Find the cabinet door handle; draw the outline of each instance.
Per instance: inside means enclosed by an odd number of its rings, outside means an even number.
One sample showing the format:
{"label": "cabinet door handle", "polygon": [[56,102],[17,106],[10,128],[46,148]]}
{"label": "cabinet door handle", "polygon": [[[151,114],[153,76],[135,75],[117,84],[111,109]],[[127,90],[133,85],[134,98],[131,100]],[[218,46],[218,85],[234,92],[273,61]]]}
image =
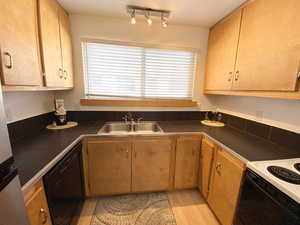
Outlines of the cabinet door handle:
{"label": "cabinet door handle", "polygon": [[48,217],[47,213],[45,209],[41,208],[40,211],[40,212],[42,219],[42,224],[46,224],[48,219]]}
{"label": "cabinet door handle", "polygon": [[122,150],[126,153],[126,158],[130,157],[129,156],[129,151],[126,147],[125,149]]}
{"label": "cabinet door handle", "polygon": [[220,163],[217,163],[216,167],[216,171],[220,176],[221,174],[221,169],[222,167]]}
{"label": "cabinet door handle", "polygon": [[67,71],[65,70],[63,71],[64,77],[65,81],[66,80],[68,75]]}
{"label": "cabinet door handle", "polygon": [[61,80],[63,77],[63,71],[60,67],[58,73],[59,71],[59,76]]}
{"label": "cabinet door handle", "polygon": [[231,82],[232,80],[232,74],[234,73],[230,72],[229,73],[228,82]]}
{"label": "cabinet door handle", "polygon": [[235,81],[238,81],[239,79],[239,71],[237,70],[235,74]]}
{"label": "cabinet door handle", "polygon": [[4,60],[5,62],[4,63],[6,68],[11,69],[12,69],[13,65],[12,57],[10,53],[8,52],[4,52],[4,56],[5,56]]}

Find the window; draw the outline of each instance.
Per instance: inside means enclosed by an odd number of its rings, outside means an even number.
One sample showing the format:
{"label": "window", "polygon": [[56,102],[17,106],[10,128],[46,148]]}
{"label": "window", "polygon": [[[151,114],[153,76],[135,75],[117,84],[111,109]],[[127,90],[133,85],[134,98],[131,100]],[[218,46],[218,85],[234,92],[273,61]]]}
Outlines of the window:
{"label": "window", "polygon": [[84,42],[83,44],[85,79],[85,92],[86,96],[112,97],[139,98],[148,99],[192,99],[193,80],[195,71],[195,63],[196,53],[191,51],[171,50],[160,49],[112,44]]}

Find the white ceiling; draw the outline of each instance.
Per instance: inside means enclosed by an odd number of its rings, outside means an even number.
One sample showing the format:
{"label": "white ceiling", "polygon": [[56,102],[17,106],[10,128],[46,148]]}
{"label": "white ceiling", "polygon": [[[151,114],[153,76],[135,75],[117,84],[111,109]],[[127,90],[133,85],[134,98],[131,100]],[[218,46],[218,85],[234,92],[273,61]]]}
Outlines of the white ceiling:
{"label": "white ceiling", "polygon": [[169,21],[170,24],[181,24],[200,25],[210,27],[233,10],[247,0],[58,0],[61,4],[69,13],[73,13],[91,15],[98,15],[111,17],[124,18],[128,17],[126,10],[126,5],[135,5],[143,7],[148,7],[158,9],[171,10],[171,15]]}

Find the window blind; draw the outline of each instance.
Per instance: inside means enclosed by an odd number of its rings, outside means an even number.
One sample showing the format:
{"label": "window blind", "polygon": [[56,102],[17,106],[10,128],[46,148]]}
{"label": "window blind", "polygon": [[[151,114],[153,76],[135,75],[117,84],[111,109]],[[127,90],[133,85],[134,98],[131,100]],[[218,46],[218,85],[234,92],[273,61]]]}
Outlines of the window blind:
{"label": "window blind", "polygon": [[85,73],[85,95],[90,96],[130,97],[140,98],[159,99],[191,99],[192,95],[193,81],[195,69],[195,61],[196,53],[188,51],[168,50],[130,46],[98,43],[84,42],[83,45]]}

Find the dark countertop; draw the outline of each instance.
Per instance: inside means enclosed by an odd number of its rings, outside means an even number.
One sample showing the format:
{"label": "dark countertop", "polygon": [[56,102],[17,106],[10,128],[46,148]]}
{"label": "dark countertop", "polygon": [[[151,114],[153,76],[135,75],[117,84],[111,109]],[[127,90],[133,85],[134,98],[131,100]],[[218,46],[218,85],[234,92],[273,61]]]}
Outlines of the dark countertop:
{"label": "dark countertop", "polygon": [[164,131],[169,133],[184,132],[203,132],[220,143],[233,151],[242,157],[249,161],[275,160],[279,159],[296,158],[300,157],[300,151],[297,149],[290,149],[282,147],[276,144],[261,138],[241,132],[235,129],[228,126],[223,127],[219,128],[213,127],[208,127],[203,125],[198,121],[189,121],[191,122],[183,121],[173,121],[168,122],[161,122],[159,123],[161,127]]}
{"label": "dark countertop", "polygon": [[[19,170],[21,185],[23,186],[52,161],[56,157],[60,154],[81,135],[96,135],[98,131],[104,123],[102,120],[97,122],[81,122],[78,126],[64,130],[45,130],[38,135],[33,137],[24,139],[17,142],[12,146],[16,164]],[[247,134],[226,126],[222,128],[215,128],[203,126],[199,121],[194,121],[169,121],[159,122],[159,124],[165,133],[172,135],[187,132],[203,132],[226,147],[245,159],[249,161],[272,160],[290,158],[296,158],[300,157],[300,152],[293,149],[288,149],[260,138]]]}
{"label": "dark countertop", "polygon": [[46,129],[38,135],[30,138],[23,139],[13,144],[12,149],[15,160],[16,165],[18,169],[20,180],[22,186],[28,182],[32,178],[50,162],[81,135],[86,134],[96,134],[103,124],[103,122],[82,122],[76,127],[70,128],[63,130],[48,130]]}

